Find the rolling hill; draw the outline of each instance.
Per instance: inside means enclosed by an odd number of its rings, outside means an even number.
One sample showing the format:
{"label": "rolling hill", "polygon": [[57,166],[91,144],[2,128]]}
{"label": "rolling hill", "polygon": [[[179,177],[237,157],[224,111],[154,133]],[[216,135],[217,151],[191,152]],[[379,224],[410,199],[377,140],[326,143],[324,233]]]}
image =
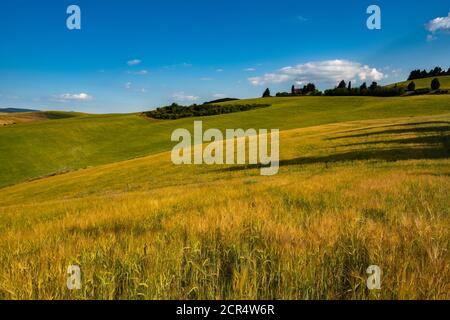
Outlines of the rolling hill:
{"label": "rolling hill", "polygon": [[[431,87],[431,83],[434,78],[435,77],[430,77],[432,78],[427,78],[412,80],[413,81],[414,81],[416,85],[416,89],[430,88]],[[450,89],[450,76],[443,76],[441,77],[437,77],[439,80],[441,84],[441,89]],[[402,81],[404,82],[395,83],[388,86],[389,87],[391,87],[397,85],[397,86],[406,88],[409,84],[412,81]]]}
{"label": "rolling hill", "polygon": [[[450,190],[450,113],[443,105],[440,115],[412,116],[415,111],[434,113],[423,104],[417,109],[411,104],[422,99],[404,99],[409,103],[409,115],[396,117],[374,102],[350,107],[338,106],[331,99],[325,108],[333,114],[316,109],[300,112],[300,106],[285,105],[267,109],[267,123],[276,123],[283,118],[286,125],[280,136],[280,173],[274,177],[261,177],[258,168],[250,166],[174,166],[168,151],[136,159],[107,164],[3,188],[0,193],[0,299],[448,299],[450,290],[449,250],[450,228],[448,197]],[[83,273],[83,289],[72,293],[64,288],[67,266],[73,264],[80,265]],[[383,290],[371,291],[365,289],[366,267],[374,263],[383,269]],[[347,109],[357,110],[358,117],[366,116],[380,119],[343,121],[319,125],[307,125],[316,121],[332,122],[332,118],[351,118]],[[127,126],[133,123],[150,126],[162,124],[141,122],[140,118],[113,116],[109,120]],[[236,118],[224,116],[209,120],[217,126],[237,125]],[[238,120],[254,125],[257,121],[252,112]],[[277,112],[287,109],[293,116],[276,118]],[[107,119],[87,117],[83,119],[98,123]],[[82,119],[67,119],[72,127]],[[307,105],[316,100],[296,100]],[[171,128],[180,122],[163,123]],[[426,101],[440,102],[433,97],[427,97]],[[303,127],[288,129],[288,125]]]}
{"label": "rolling hill", "polygon": [[0,108],[0,113],[15,113],[32,112],[41,112],[38,110],[29,109],[13,108]]}
{"label": "rolling hill", "polygon": [[14,125],[22,123],[36,122],[38,121],[53,120],[70,118],[75,117],[82,115],[81,113],[71,112],[49,111],[42,112],[40,111],[25,111],[22,109],[8,109],[11,110],[23,110],[19,112],[6,112],[2,113],[0,109],[0,126]]}
{"label": "rolling hill", "polygon": [[[121,115],[80,115],[57,120],[25,123],[0,128],[0,187],[10,185],[31,179],[94,166],[126,160],[167,151],[174,147],[169,137],[175,128],[192,128],[194,118],[171,121],[162,121],[150,120],[135,114]],[[345,121],[442,114],[450,111],[450,96],[420,97],[403,98],[341,97],[306,97],[241,100],[235,103],[270,103],[272,107],[246,112],[202,118],[205,128],[277,128],[284,130]]]}

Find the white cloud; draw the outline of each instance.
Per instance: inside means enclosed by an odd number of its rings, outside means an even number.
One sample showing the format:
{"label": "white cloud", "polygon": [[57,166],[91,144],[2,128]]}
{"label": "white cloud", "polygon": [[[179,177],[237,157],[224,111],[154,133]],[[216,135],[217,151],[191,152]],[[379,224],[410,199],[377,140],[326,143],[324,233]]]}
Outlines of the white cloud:
{"label": "white cloud", "polygon": [[426,28],[428,31],[433,33],[439,30],[448,31],[450,31],[450,11],[447,17],[438,17],[432,20],[426,24]]}
{"label": "white cloud", "polygon": [[257,70],[254,68],[247,68],[243,70],[246,72],[253,72]]}
{"label": "white cloud", "polygon": [[219,99],[224,98],[228,95],[221,93],[215,93],[217,94],[213,94],[213,97]]}
{"label": "white cloud", "polygon": [[93,99],[94,98],[90,95],[86,93],[81,93],[75,94],[69,93],[66,93],[56,96],[53,97],[53,101],[61,102],[80,101],[88,101]]}
{"label": "white cloud", "polygon": [[433,41],[437,39],[437,37],[433,36],[435,35],[430,34],[428,36],[427,34],[426,40],[429,42]]}
{"label": "white cloud", "polygon": [[183,92],[179,92],[172,95],[173,99],[180,102],[193,102],[198,100],[200,98],[197,96],[186,94]]}
{"label": "white cloud", "polygon": [[128,74],[137,75],[147,75],[149,73],[148,70],[140,70],[138,71],[128,71]]}
{"label": "white cloud", "polygon": [[134,88],[134,86],[132,82],[128,82],[126,83],[125,84],[125,88],[128,90],[132,90],[133,92],[146,93],[147,93],[147,89],[145,88]]}
{"label": "white cloud", "polygon": [[446,33],[450,33],[450,11],[447,17],[438,17],[428,22],[425,26],[425,27],[431,34],[427,35],[426,41],[430,42],[435,40],[438,38],[434,35],[438,32],[441,31]]}
{"label": "white cloud", "polygon": [[324,82],[330,84],[334,84],[342,80],[351,80],[358,79],[362,81],[366,81],[370,80],[377,81],[381,80],[386,76],[376,68],[372,68],[367,65],[363,65],[357,62],[345,60],[328,60],[326,61],[319,61],[285,67],[273,73],[266,73],[265,75],[258,77],[252,77],[248,79],[253,85],[263,85],[272,83],[281,83],[289,81],[294,82],[297,84],[302,84],[306,82]]}
{"label": "white cloud", "polygon": [[166,69],[175,69],[179,67],[188,68],[194,66],[190,63],[184,62],[183,63],[170,65],[164,66],[161,68]]}
{"label": "white cloud", "polygon": [[297,17],[296,17],[298,21],[303,22],[309,21],[308,20],[308,19],[301,15],[297,15]]}
{"label": "white cloud", "polygon": [[142,61],[138,59],[134,59],[129,61],[126,63],[130,66],[132,66],[139,65]]}

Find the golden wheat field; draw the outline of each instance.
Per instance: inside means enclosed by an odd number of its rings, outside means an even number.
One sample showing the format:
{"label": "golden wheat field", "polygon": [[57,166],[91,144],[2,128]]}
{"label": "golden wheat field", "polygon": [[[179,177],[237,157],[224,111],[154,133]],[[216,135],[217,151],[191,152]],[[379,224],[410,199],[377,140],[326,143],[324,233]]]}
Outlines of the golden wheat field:
{"label": "golden wheat field", "polygon": [[[280,137],[280,173],[272,177],[260,177],[258,168],[241,166],[174,166],[169,152],[31,181],[2,189],[0,195],[0,299],[450,299],[450,219],[449,210],[450,182],[449,115],[384,120],[356,121],[283,131]],[[80,265],[82,273],[82,291],[69,291],[66,286],[67,266]],[[371,291],[366,288],[366,268],[376,264],[382,269],[382,289]]]}

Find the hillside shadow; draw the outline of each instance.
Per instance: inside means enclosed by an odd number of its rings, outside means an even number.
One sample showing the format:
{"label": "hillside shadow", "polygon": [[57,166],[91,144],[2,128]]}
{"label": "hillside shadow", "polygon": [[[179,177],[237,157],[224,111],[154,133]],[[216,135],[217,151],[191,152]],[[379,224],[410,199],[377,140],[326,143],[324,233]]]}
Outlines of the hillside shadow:
{"label": "hillside shadow", "polygon": [[394,129],[382,131],[373,132],[369,132],[358,134],[341,136],[337,137],[328,138],[328,140],[335,140],[351,138],[355,138],[368,137],[378,135],[410,134],[437,133],[441,133],[445,132],[450,131],[450,126],[436,126],[434,127],[428,127],[410,128]]}
{"label": "hillside shadow", "polygon": [[[325,164],[324,165],[341,162],[368,160],[375,160],[379,161],[392,162],[410,160],[421,160],[444,159],[450,158],[450,152],[448,148],[441,147],[425,148],[414,148],[392,148],[380,149],[358,150],[325,156],[309,157],[301,157],[285,160],[281,160],[279,164],[280,168],[289,166],[298,165]],[[258,169],[265,166],[259,165],[244,165],[240,166],[236,166],[215,170],[221,172],[228,172],[241,171],[251,169]]]}
{"label": "hillside shadow", "polygon": [[386,125],[370,127],[361,128],[336,132],[336,134],[342,134],[354,132],[358,132],[370,130],[386,128],[399,127],[417,126],[424,125],[450,125],[450,121],[429,121],[427,122],[423,122],[407,123],[403,123]]}
{"label": "hillside shadow", "polygon": [[[421,122],[390,125],[383,126],[386,128],[390,127],[396,128],[376,132],[366,132],[357,134],[328,138],[329,141],[351,138],[376,137],[383,135],[392,135],[389,140],[385,139],[377,141],[364,141],[334,146],[335,148],[346,147],[355,147],[362,146],[360,149],[320,156],[300,157],[280,161],[279,166],[283,167],[297,165],[301,165],[322,164],[326,165],[340,162],[363,161],[378,161],[391,162],[413,160],[450,159],[450,126],[450,122],[440,121],[431,121],[427,122]],[[229,171],[239,171],[251,169],[258,169],[265,166],[259,165],[239,165],[215,170],[224,172]],[[414,134],[420,136],[407,138],[395,138],[395,135],[400,135],[403,134]],[[388,147],[380,148],[374,146],[378,144],[393,144]],[[437,126],[423,127],[411,127],[425,124],[433,124]],[[424,136],[419,134],[430,134]],[[416,144],[421,146],[412,146]],[[400,126],[404,128],[397,128]]]}
{"label": "hillside shadow", "polygon": [[388,140],[372,141],[339,145],[339,147],[364,146],[362,145],[390,144],[426,144],[431,145],[442,144],[446,150],[450,153],[450,135],[441,135],[437,136],[428,136],[409,138]]}

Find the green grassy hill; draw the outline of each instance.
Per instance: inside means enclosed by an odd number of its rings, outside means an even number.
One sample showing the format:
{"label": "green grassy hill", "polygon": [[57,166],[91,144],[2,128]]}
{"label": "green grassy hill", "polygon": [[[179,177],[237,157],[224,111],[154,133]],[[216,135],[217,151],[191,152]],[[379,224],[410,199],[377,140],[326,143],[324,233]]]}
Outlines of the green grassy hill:
{"label": "green grassy hill", "polygon": [[[282,131],[280,139],[281,174],[290,174],[297,166],[315,168],[318,163],[319,167],[327,163],[331,166],[335,163],[346,163],[350,165],[355,161],[364,160],[368,162],[378,160],[390,162],[427,159],[443,159],[450,158],[450,113],[440,115],[349,121]],[[258,178],[259,170],[250,166],[241,166],[241,170],[232,170],[239,168],[234,166],[210,166],[206,165],[174,166],[170,160],[170,151],[147,156],[103,165],[27,182],[4,188],[0,197],[0,207],[6,205],[35,203],[95,196],[106,197],[110,195],[172,187],[185,187],[191,185],[203,185],[217,181],[225,182],[236,178],[241,179],[247,177]],[[446,171],[450,172],[450,166]]]}
{"label": "green grassy hill", "polygon": [[[57,120],[26,123],[9,126],[0,127],[0,187],[43,176],[140,157],[170,150],[174,145],[170,140],[171,132],[177,128],[191,128],[195,118],[190,118],[171,121],[162,121],[150,120],[135,114],[126,115],[78,115],[74,117]],[[232,128],[277,128],[284,130],[345,121],[442,114],[450,111],[450,96],[419,96],[404,98],[344,97],[310,97],[258,99],[239,101],[235,103],[270,103],[271,107],[259,110],[218,116],[199,118],[203,120],[205,128],[213,127],[221,129]]]}
{"label": "green grassy hill", "polygon": [[[435,77],[420,79],[412,80],[414,81],[416,85],[416,89],[431,88],[431,83],[434,78]],[[443,76],[438,78],[441,84],[441,89],[450,89],[450,76]],[[389,87],[395,86],[396,85],[400,87],[407,87],[411,81],[404,81],[395,84],[395,83],[388,86]]]}

